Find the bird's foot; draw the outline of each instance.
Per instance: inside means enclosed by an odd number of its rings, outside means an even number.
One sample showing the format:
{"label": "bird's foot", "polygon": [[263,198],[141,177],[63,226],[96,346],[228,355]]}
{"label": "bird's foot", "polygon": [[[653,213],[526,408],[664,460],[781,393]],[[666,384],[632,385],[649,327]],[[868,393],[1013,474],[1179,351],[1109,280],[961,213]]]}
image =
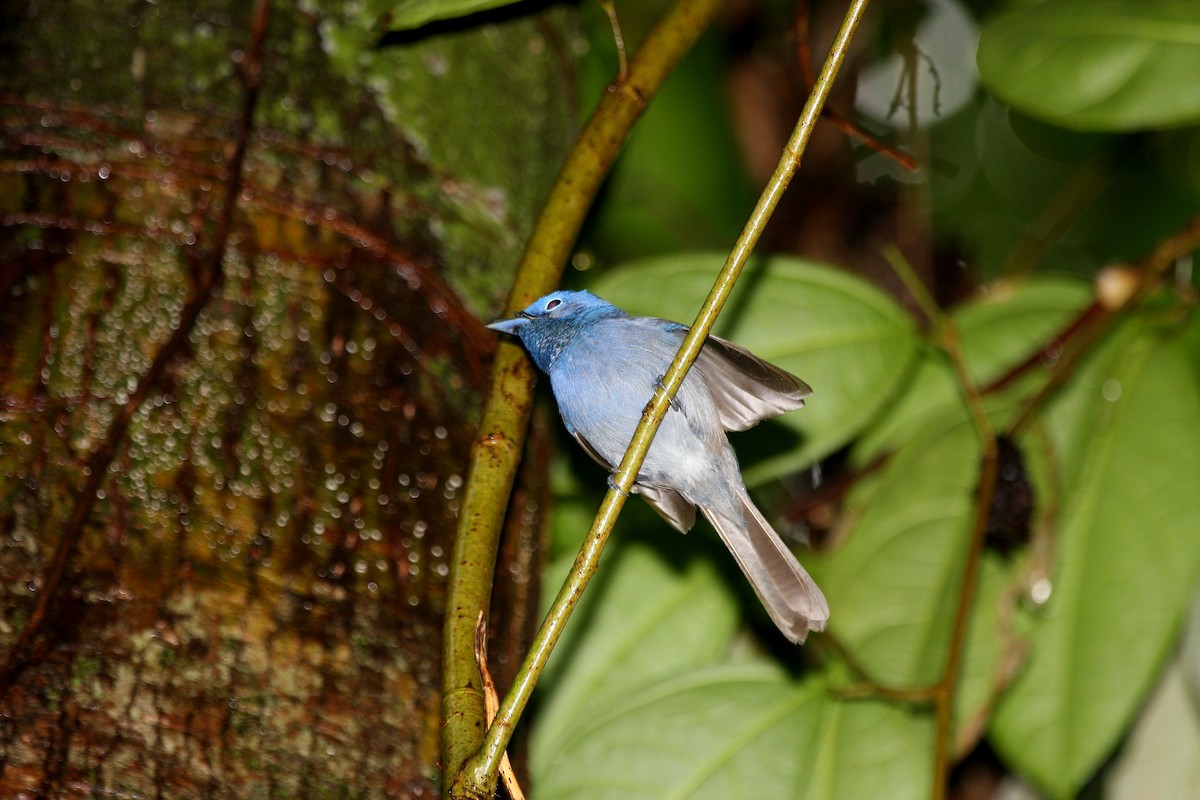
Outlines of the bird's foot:
{"label": "bird's foot", "polygon": [[609,489],[617,492],[627,498],[632,494],[636,493],[636,486],[629,492],[624,491],[618,486],[614,475],[610,474],[607,478],[607,484]]}
{"label": "bird's foot", "polygon": [[[683,411],[681,402],[677,396],[672,396],[668,394],[668,399],[671,407],[676,411],[682,413]],[[664,381],[664,375],[659,375],[656,379],[655,384],[657,389],[661,389],[666,394],[666,387]]]}

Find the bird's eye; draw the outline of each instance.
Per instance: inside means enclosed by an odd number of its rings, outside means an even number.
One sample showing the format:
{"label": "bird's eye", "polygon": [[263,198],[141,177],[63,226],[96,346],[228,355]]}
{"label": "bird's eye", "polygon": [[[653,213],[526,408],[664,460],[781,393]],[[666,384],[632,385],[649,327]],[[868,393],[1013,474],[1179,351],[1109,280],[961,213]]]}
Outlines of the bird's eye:
{"label": "bird's eye", "polygon": [[549,301],[546,306],[546,310],[550,311],[558,307],[562,303],[561,299],[556,298]]}

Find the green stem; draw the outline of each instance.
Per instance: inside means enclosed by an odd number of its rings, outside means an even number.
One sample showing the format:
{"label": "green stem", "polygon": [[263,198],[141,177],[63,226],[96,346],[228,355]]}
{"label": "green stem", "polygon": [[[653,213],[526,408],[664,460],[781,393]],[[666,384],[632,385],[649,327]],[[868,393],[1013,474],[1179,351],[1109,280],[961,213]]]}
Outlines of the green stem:
{"label": "green stem", "polygon": [[933,762],[933,800],[942,800],[946,795],[952,755],[953,715],[955,696],[966,644],[968,622],[977,582],[998,470],[998,455],[995,431],[988,416],[979,390],[970,374],[957,328],[952,318],[943,313],[898,248],[886,247],[883,254],[933,325],[935,342],[948,356],[981,443],[982,455],[970,544],[964,564],[964,573],[956,606],[947,659],[941,676],[933,686],[919,692],[933,701],[936,723]]}
{"label": "green stem", "polygon": [[853,0],[825,63],[779,163],[717,279],[705,303],[648,406],[614,477],[614,487],[607,493],[571,571],[534,640],[529,653],[484,740],[481,750],[464,765],[451,795],[465,797],[489,797],[495,785],[497,771],[506,748],[550,654],[585,587],[597,569],[600,555],[648,450],[655,433],[682,382],[783,193],[800,164],[802,155],[869,0]]}
{"label": "green stem", "polygon": [[[534,375],[529,361],[517,346],[503,341],[498,348],[479,433],[470,455],[468,482],[452,556],[443,637],[442,760],[447,790],[453,791],[452,780],[468,757],[480,748],[486,723],[482,685],[474,654],[474,633],[477,617],[489,609],[494,569],[503,520],[530,414]],[[578,139],[546,201],[520,263],[508,301],[509,309],[518,309],[556,287],[587,212],[631,128],[672,69],[721,10],[721,0],[680,0],[650,33],[631,64],[626,79],[607,92]]]}
{"label": "green stem", "polygon": [[969,373],[957,328],[949,318],[941,317],[938,326],[942,346],[950,359],[981,443],[982,453],[970,544],[966,559],[951,635],[950,647],[943,673],[936,687],[935,700],[936,733],[934,757],[934,800],[940,800],[946,795],[953,754],[952,750],[954,702],[965,650],[970,614],[977,585],[989,519],[998,473],[998,449],[995,431],[987,414],[979,391]]}

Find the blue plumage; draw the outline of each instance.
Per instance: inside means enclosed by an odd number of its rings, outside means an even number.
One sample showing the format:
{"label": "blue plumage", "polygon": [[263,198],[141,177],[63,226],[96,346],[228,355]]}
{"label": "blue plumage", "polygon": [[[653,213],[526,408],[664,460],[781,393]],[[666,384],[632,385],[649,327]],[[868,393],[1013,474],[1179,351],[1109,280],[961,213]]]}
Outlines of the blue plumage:
{"label": "blue plumage", "polygon": [[[719,533],[778,627],[793,642],[803,642],[809,630],[823,630],[830,611],[822,593],[753,504],[743,484],[736,458],[724,431],[747,429],[762,420],[802,406],[811,389],[802,381],[729,342],[710,335],[666,415],[636,479],[635,487],[670,524],[684,532],[693,526],[697,506]],[[661,319],[631,316],[589,292],[557,291],[537,300],[512,319],[495,322],[487,327],[519,336],[538,367],[549,376],[564,424],[591,456],[611,471],[620,461],[657,382],[661,379],[688,330],[684,325]]]}

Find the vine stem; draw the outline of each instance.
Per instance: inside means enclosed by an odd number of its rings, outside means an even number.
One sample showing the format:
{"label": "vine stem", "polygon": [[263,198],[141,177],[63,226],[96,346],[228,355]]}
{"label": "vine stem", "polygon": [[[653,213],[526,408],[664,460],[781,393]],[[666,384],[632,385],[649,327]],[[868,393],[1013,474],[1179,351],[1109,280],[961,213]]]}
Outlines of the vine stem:
{"label": "vine stem", "polygon": [[777,166],[726,261],[705,302],[646,409],[578,555],[570,573],[533,641],[532,646],[478,752],[466,762],[451,789],[451,797],[490,797],[496,783],[497,772],[504,753],[547,660],[585,588],[596,571],[603,550],[618,515],[631,490],[656,431],[776,207],[801,162],[803,154],[869,0],[852,0],[824,65]]}
{"label": "vine stem", "polygon": [[933,759],[933,800],[942,800],[946,797],[952,754],[954,695],[961,669],[971,608],[975,593],[998,471],[998,448],[995,430],[987,414],[980,391],[969,371],[957,328],[952,318],[944,314],[897,248],[887,247],[883,254],[934,327],[934,340],[949,358],[981,444],[982,451],[970,540],[951,632],[949,650],[940,680],[919,694],[933,701],[936,725]]}

